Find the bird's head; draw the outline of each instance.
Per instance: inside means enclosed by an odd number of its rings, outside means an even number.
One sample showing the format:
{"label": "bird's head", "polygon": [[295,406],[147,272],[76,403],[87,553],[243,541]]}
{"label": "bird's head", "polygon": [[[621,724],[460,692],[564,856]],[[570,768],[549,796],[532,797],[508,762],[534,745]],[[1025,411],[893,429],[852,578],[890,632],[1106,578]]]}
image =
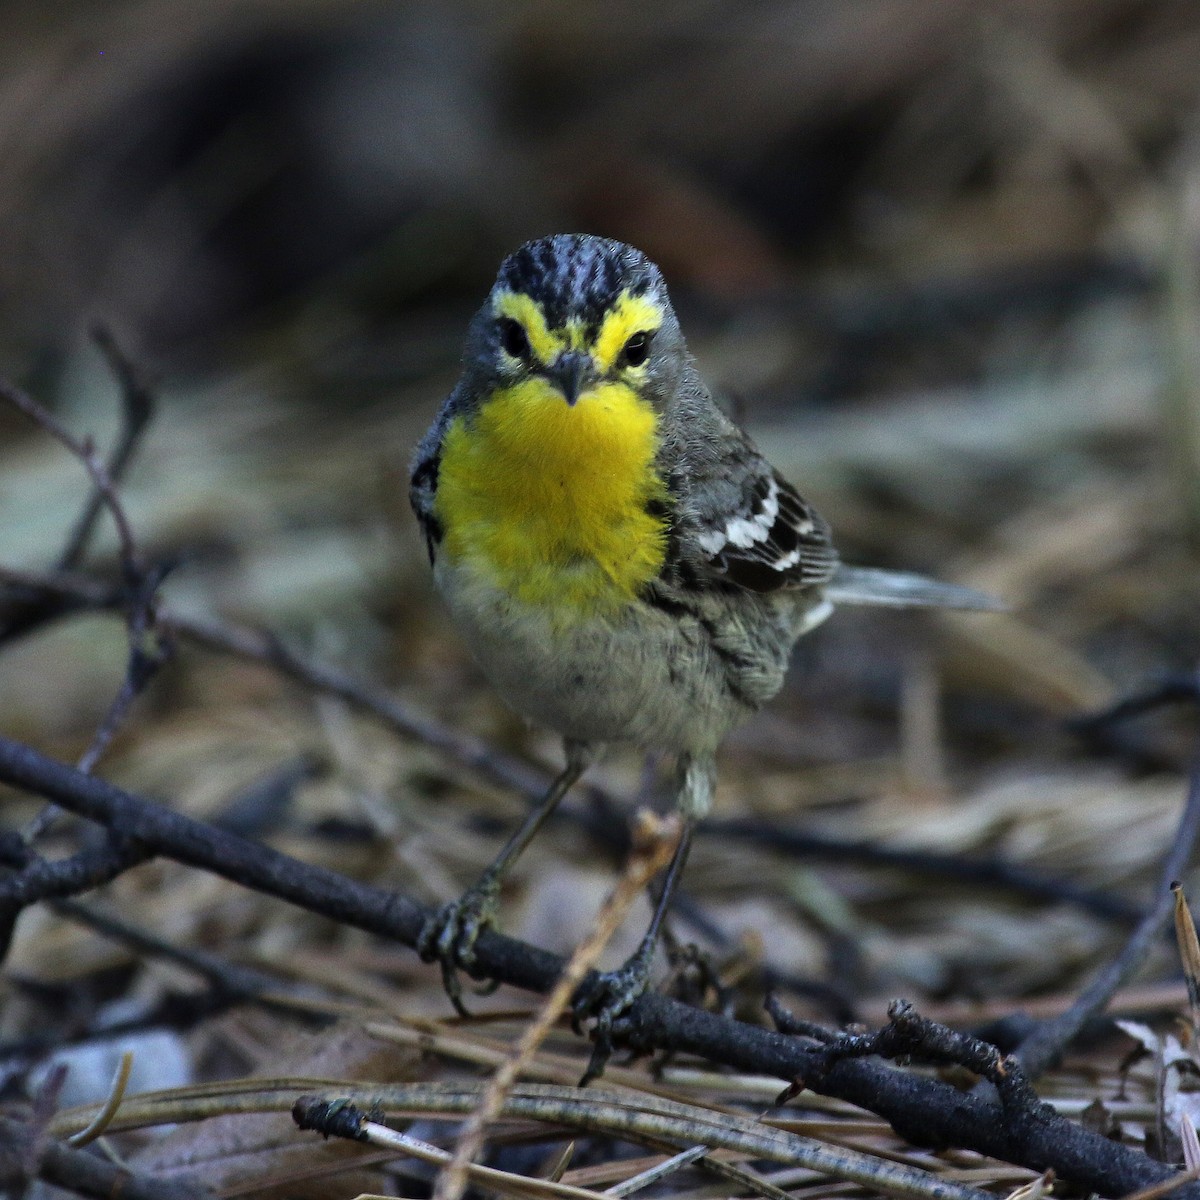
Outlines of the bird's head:
{"label": "bird's head", "polygon": [[686,352],[660,270],[642,253],[629,245],[591,235],[555,235],[526,243],[504,260],[487,300],[474,319],[468,341],[467,365],[484,377],[476,380],[479,390],[513,387],[531,381],[545,382],[572,408],[612,384],[625,386],[659,410],[674,393]]}

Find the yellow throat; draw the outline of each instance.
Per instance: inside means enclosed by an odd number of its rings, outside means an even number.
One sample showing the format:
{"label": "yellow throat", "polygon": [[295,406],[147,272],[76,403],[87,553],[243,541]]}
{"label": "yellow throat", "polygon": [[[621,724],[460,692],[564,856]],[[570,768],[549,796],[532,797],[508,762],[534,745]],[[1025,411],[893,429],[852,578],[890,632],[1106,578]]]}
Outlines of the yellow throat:
{"label": "yellow throat", "polygon": [[632,600],[641,586],[659,574],[666,551],[666,520],[648,510],[666,498],[665,487],[654,469],[657,419],[650,405],[625,383],[607,382],[583,393],[573,406],[545,379],[534,377],[494,393],[473,416],[455,418],[443,439],[435,510],[444,530],[443,552],[453,561],[481,574],[486,581],[526,603],[552,610],[563,618],[613,610]]}

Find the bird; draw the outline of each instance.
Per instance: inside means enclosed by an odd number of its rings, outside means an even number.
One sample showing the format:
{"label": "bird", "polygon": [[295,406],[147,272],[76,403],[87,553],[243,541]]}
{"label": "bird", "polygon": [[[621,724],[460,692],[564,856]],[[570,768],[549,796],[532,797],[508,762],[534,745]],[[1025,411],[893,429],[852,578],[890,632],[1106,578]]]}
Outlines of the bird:
{"label": "bird", "polygon": [[794,643],[843,604],[992,610],[1001,606],[981,592],[910,573],[843,565],[834,547],[829,526],[719,406],[688,349],[659,267],[632,245],[590,234],[557,234],[526,242],[504,260],[486,300],[468,325],[460,377],[413,456],[410,495],[441,597],[484,674],[510,707],[562,737],[566,765],[475,885],[427,921],[417,942],[422,959],[439,961],[450,1001],[464,1013],[458,970],[472,971],[476,939],[494,922],[501,879],[584,770],[610,745],[630,745],[675,756],[674,792],[683,830],[642,942],[622,968],[592,976],[573,1000],[576,1020],[594,1020],[593,1077],[611,1050],[614,1025],[646,988],[658,934],[686,860],[695,825],[712,807],[720,741],[780,691]]}

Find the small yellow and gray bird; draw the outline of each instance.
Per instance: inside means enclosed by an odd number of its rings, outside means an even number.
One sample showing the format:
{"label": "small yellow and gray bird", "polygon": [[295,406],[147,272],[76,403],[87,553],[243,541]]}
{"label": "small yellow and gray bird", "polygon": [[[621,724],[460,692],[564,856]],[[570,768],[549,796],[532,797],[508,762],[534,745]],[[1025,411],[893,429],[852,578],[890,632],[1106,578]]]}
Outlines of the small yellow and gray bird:
{"label": "small yellow and gray bird", "polygon": [[493,919],[499,880],[590,761],[608,743],[631,744],[677,756],[677,800],[685,828],[641,948],[620,970],[603,974],[576,999],[576,1016],[597,1018],[597,1049],[606,1053],[613,1023],[645,988],[659,927],[686,857],[692,827],[713,802],[716,751],[724,736],[779,692],[795,640],[825,619],[838,604],[993,609],[996,602],[976,592],[909,574],[844,566],[834,550],[828,525],[718,407],[689,353],[658,268],[632,246],[589,235],[557,235],[530,242],[505,259],[490,294],[468,328],[462,376],[415,454],[410,498],[425,536],[437,586],[484,673],[512,708],[563,737],[567,767],[479,881],[426,925],[419,947],[426,960],[439,959],[450,998],[462,1010],[456,969],[473,967],[475,939]]}

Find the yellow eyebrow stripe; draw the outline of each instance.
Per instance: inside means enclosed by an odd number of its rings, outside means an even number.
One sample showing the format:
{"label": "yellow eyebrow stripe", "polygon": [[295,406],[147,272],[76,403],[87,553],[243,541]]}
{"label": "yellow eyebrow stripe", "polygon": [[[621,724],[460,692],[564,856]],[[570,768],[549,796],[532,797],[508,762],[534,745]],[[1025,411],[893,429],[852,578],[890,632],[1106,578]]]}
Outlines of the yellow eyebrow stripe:
{"label": "yellow eyebrow stripe", "polygon": [[566,339],[549,329],[542,308],[527,295],[510,291],[502,291],[497,294],[493,302],[493,310],[497,316],[507,317],[518,322],[524,330],[532,350],[543,365],[549,366],[567,346]]}
{"label": "yellow eyebrow stripe", "polygon": [[506,290],[498,293],[492,302],[495,315],[516,320],[525,331],[532,351],[543,366],[550,366],[561,353],[567,350],[590,351],[599,373],[605,375],[611,371],[629,338],[636,332],[652,332],[661,326],[664,316],[661,306],[645,296],[623,291],[607,314],[589,347],[587,340],[587,329],[578,318],[570,318],[563,330],[550,330],[540,305],[526,294]]}
{"label": "yellow eyebrow stripe", "polygon": [[611,311],[605,317],[592,346],[592,354],[601,372],[606,373],[611,370],[625,344],[634,333],[641,332],[649,333],[659,328],[663,321],[662,307],[644,295],[636,295],[624,290],[619,296]]}

